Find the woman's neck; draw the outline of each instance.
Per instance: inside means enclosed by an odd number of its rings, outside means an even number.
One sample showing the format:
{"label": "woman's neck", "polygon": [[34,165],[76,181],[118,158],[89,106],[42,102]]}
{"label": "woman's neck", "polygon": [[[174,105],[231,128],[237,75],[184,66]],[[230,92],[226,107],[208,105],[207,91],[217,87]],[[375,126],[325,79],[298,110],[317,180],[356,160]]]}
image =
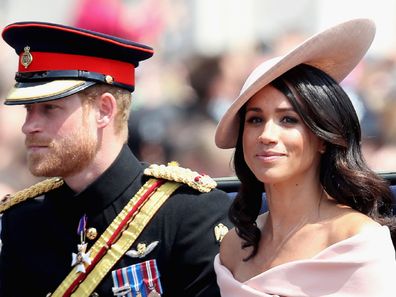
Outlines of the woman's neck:
{"label": "woman's neck", "polygon": [[284,185],[265,185],[267,202],[269,211],[267,220],[269,224],[268,227],[275,233],[279,231],[282,232],[287,232],[296,226],[303,225],[319,217],[321,202],[327,195],[321,185],[319,182],[314,182],[294,184],[286,186]]}

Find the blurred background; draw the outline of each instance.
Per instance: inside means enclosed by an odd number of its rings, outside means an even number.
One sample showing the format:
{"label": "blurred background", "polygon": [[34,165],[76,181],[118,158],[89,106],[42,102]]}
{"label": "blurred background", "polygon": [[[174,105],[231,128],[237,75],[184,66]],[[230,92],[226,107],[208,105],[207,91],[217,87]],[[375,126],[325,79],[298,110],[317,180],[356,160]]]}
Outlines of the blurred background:
{"label": "blurred background", "polygon": [[[268,58],[284,53],[302,40],[326,27],[353,17],[368,17],[374,19],[377,25],[377,34],[373,44],[365,58],[351,74],[342,83],[353,101],[363,129],[363,149],[366,160],[374,170],[384,172],[396,171],[396,0],[368,1],[348,0],[148,0],[0,0],[0,28],[17,21],[36,21],[55,22],[98,31],[148,44],[155,49],[154,57],[141,63],[137,70],[136,90],[133,94],[133,104],[130,120],[130,136],[129,145],[141,160],[153,163],[166,163],[175,159],[181,165],[215,177],[233,175],[231,163],[233,150],[220,150],[214,146],[214,130],[223,112],[237,95],[248,73],[259,63]],[[37,181],[26,169],[23,136],[20,129],[25,116],[24,107],[6,107],[0,101],[0,196],[24,188]],[[0,99],[13,84],[17,63],[17,55],[0,39]]]}

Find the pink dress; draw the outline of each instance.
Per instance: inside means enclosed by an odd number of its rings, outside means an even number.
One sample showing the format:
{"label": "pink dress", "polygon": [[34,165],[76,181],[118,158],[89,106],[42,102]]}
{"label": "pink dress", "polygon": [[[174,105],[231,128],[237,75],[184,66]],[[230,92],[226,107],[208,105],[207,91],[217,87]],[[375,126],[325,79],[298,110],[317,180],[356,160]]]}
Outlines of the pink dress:
{"label": "pink dress", "polygon": [[214,265],[222,297],[285,297],[313,297],[317,296],[358,297],[396,297],[396,267],[395,252],[388,227],[383,227],[367,229],[349,238],[334,244],[322,251],[311,259],[294,261],[274,267],[244,282],[237,281],[228,269],[220,263],[219,255],[215,256]]}

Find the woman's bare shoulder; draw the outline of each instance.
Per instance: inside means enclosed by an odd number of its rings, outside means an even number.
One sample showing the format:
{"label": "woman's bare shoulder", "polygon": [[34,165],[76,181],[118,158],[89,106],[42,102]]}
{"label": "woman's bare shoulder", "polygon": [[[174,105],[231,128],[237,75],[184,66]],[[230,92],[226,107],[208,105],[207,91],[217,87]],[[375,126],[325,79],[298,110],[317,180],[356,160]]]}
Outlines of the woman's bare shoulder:
{"label": "woman's bare shoulder", "polygon": [[222,264],[231,270],[231,269],[238,260],[240,258],[242,241],[241,240],[236,231],[235,228],[231,228],[224,237],[221,242],[220,249],[220,260]]}
{"label": "woman's bare shoulder", "polygon": [[[222,240],[220,248],[220,257],[221,263],[232,271],[232,267],[233,268],[244,259],[251,253],[252,247],[242,248],[244,242],[242,238],[238,234],[235,228],[231,228]],[[257,227],[261,230],[263,226],[268,215],[268,212],[263,214],[259,215],[256,221]]]}
{"label": "woman's bare shoulder", "polygon": [[358,234],[368,229],[373,228],[377,228],[381,225],[375,221],[371,218],[364,214],[352,209],[348,208],[344,208],[339,211],[339,215],[334,219],[332,226],[332,231],[331,233],[332,241],[337,242],[348,238]]}

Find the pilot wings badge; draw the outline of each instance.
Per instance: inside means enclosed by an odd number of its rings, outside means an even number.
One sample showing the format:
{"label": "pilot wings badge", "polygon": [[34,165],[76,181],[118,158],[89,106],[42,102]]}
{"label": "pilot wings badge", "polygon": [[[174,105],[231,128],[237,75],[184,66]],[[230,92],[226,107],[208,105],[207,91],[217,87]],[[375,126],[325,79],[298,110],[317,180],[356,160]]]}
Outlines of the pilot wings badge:
{"label": "pilot wings badge", "polygon": [[147,245],[144,243],[138,243],[136,250],[132,249],[126,252],[126,255],[131,257],[134,258],[142,258],[146,256],[158,245],[159,241],[155,241]]}

